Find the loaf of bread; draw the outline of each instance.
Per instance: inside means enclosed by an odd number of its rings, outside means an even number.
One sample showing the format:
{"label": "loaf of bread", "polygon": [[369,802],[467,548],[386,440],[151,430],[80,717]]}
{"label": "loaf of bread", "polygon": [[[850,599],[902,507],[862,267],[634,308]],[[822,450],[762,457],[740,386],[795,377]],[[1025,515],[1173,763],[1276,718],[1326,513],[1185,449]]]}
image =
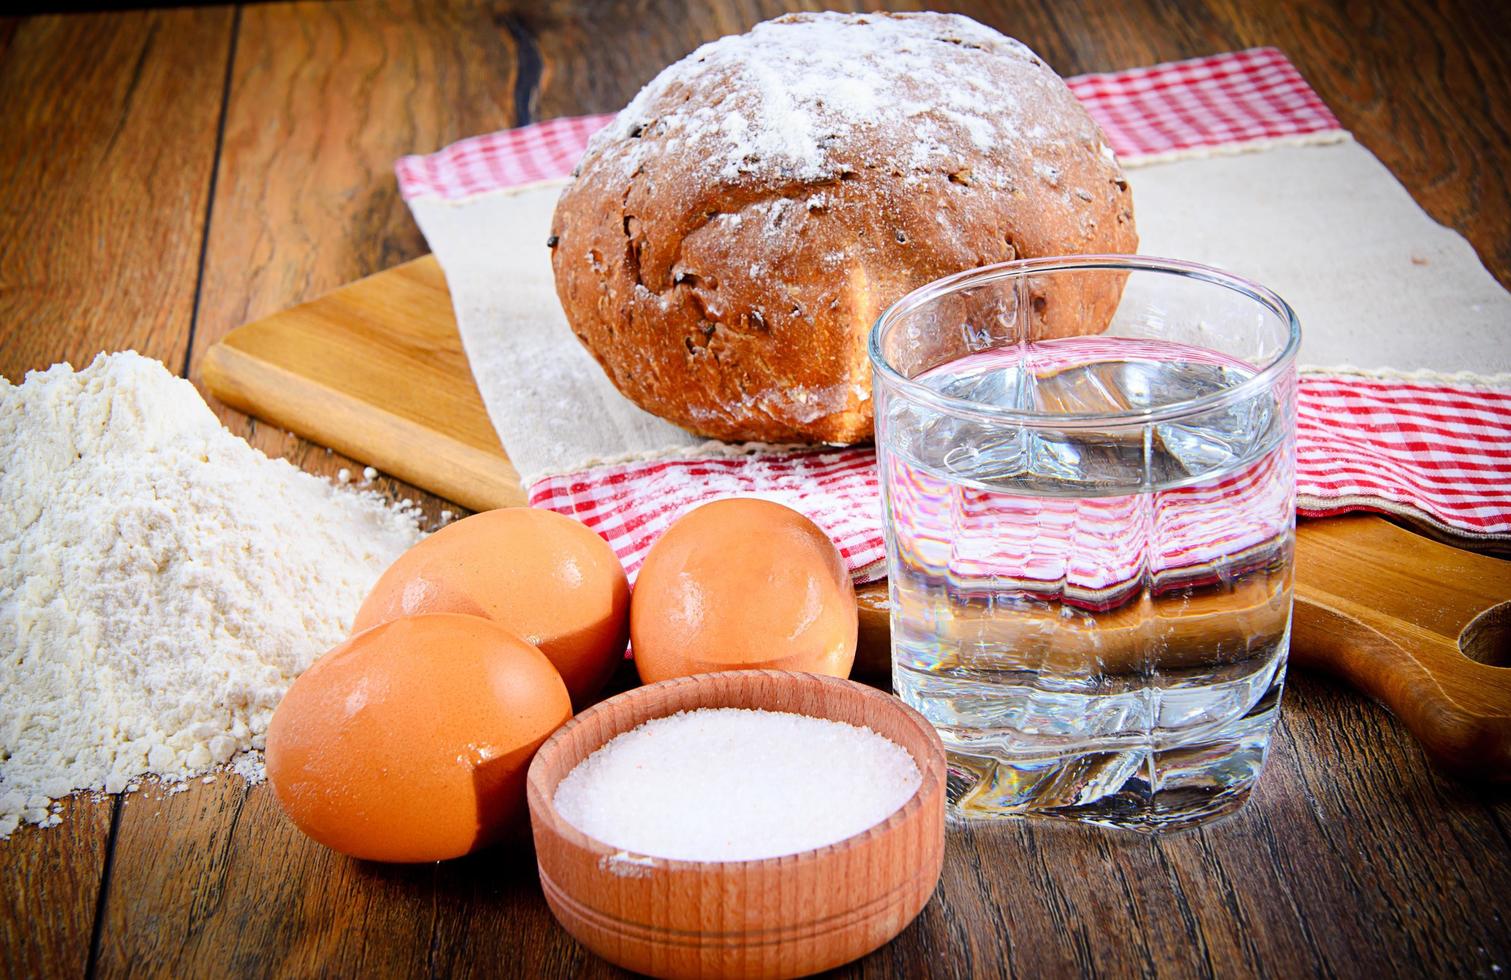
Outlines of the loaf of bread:
{"label": "loaf of bread", "polygon": [[[570,326],[622,393],[646,410],[701,435],[730,440],[846,444],[870,438],[872,420],[866,338],[875,317],[903,294],[938,277],[980,265],[1027,257],[1136,250],[1130,189],[1103,135],[1060,78],[1021,44],[960,15],[926,14],[829,14],[792,14],[705,45],[656,76],[591,144],[556,208],[550,243],[557,290]],[[1116,303],[1120,283],[1110,276],[1105,295],[1059,304],[1051,291],[1034,295],[1031,329],[1035,338],[1100,331]]]}

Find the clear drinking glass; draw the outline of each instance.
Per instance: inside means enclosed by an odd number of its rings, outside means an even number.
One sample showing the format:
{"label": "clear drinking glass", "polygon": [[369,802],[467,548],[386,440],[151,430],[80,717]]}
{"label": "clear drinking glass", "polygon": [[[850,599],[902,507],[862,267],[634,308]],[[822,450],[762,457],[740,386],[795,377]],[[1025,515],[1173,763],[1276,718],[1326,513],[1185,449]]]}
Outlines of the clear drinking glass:
{"label": "clear drinking glass", "polygon": [[1150,830],[1195,822],[1241,806],[1261,771],[1283,685],[1292,607],[1297,319],[1286,302],[1260,285],[1196,264],[1135,256],[1081,256],[1005,263],[949,277],[912,292],[881,315],[871,333],[877,453],[885,509],[895,690],[936,725],[950,754],[949,799],[961,815],[1047,815]]}

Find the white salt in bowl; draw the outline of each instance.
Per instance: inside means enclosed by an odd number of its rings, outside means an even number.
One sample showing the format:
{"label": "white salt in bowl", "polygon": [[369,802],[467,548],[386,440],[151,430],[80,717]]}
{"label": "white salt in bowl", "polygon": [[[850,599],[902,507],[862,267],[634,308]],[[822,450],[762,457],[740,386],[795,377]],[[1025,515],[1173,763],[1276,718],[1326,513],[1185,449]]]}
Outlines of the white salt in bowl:
{"label": "white salt in bowl", "polygon": [[[578,941],[613,964],[657,977],[793,977],[837,967],[886,944],[918,915],[936,888],[943,860],[946,758],[938,735],[923,717],[889,694],[850,681],[804,673],[760,670],[723,672],[674,679],[628,691],[587,710],[559,729],[538,751],[528,772],[527,793],[542,890],[555,917]],[[688,861],[634,854],[584,834],[561,816],[554,803],[557,787],[577,764],[613,738],[649,720],[696,709],[723,707],[787,712],[867,727],[907,750],[919,770],[921,784],[899,809],[872,827],[836,843],[780,857],[735,861]]]}

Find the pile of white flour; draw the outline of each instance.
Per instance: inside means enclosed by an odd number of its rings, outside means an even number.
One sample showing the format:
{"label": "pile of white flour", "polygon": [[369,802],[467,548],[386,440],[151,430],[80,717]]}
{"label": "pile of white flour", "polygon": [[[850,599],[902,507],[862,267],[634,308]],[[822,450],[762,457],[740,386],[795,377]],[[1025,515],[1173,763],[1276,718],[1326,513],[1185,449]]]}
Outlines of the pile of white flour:
{"label": "pile of white flour", "polygon": [[0,378],[0,840],[21,822],[57,823],[56,800],[76,790],[121,791],[146,772],[180,779],[260,747],[272,712],[293,679],[346,634],[351,618],[382,571],[420,536],[412,510],[388,505],[378,495],[341,489],[258,451],[223,428],[192,385],[171,375],[161,364],[131,352],[97,357],[85,371],[60,364],[15,386]]}

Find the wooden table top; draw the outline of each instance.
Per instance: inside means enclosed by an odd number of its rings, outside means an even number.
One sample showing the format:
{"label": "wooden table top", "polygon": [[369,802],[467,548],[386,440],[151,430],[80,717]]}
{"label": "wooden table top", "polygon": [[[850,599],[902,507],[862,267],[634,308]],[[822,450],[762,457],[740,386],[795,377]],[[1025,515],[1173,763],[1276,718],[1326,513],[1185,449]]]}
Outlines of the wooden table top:
{"label": "wooden table top", "polygon": [[[269,4],[0,18],[0,371],[11,380],[65,358],[80,366],[100,349],[134,348],[194,377],[207,347],[233,328],[424,252],[424,242],[394,190],[393,159],[477,133],[559,115],[616,110],[658,70],[702,42],[782,12],[786,2],[391,3]],[[895,942],[843,972],[856,975],[1394,975],[1403,971],[1490,976],[1511,965],[1511,795],[1443,780],[1385,711],[1324,679],[1293,673],[1265,777],[1241,814],[1201,830],[1158,839],[1014,822],[951,830],[942,882],[929,907]],[[615,972],[558,929],[540,896],[529,846],[513,845],[445,865],[390,867],[349,861],[306,840],[283,819],[268,788],[226,775],[173,796],[144,792],[69,803],[61,827],[22,830],[0,846],[0,974],[14,976],[141,972],[199,976],[291,974],[598,976]],[[1511,284],[1511,36],[1498,0],[1358,3],[1002,0],[945,4],[1024,40],[1063,74],[1110,70],[1258,45],[1282,47],[1354,136],[1392,168],[1430,215],[1465,234],[1502,284]],[[220,407],[231,430],[310,471],[327,475],[352,462]],[[433,519],[444,502],[388,482],[391,493],[419,500]]]}

